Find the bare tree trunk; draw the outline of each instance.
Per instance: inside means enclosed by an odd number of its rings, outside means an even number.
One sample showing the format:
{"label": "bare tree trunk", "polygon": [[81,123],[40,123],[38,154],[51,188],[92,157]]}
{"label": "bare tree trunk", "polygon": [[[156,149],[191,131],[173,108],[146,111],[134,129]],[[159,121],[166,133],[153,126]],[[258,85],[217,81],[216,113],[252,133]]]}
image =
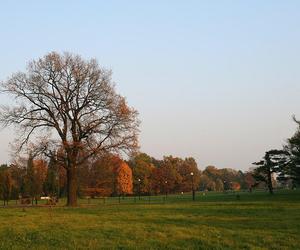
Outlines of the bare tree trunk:
{"label": "bare tree trunk", "polygon": [[67,190],[68,188],[67,197],[67,206],[69,206],[73,207],[77,206],[77,177],[76,168],[74,164],[67,169]]}

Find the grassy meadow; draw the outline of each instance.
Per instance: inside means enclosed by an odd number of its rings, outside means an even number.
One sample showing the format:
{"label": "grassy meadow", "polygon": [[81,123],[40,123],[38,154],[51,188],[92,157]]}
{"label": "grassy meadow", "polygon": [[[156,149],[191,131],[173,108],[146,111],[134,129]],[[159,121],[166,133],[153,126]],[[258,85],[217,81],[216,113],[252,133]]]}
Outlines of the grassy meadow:
{"label": "grassy meadow", "polygon": [[182,195],[169,195],[166,200],[164,196],[150,197],[141,197],[141,201],[132,197],[123,199],[113,198],[90,200],[89,205],[87,200],[80,200],[81,206],[77,208],[55,207],[29,207],[25,208],[13,207],[14,201],[9,208],[0,208],[0,249],[300,249],[300,191],[279,191],[272,196],[264,192],[248,193],[240,193],[239,200],[234,193],[208,193],[204,195],[198,192],[196,201],[192,202],[190,194]]}

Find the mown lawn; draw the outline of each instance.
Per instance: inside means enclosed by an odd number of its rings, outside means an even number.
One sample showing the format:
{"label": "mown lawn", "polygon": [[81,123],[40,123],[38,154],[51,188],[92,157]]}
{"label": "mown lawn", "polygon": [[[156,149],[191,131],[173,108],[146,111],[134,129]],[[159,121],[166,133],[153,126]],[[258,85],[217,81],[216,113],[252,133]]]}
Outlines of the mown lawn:
{"label": "mown lawn", "polygon": [[190,201],[190,196],[169,196],[165,204],[162,197],[156,197],[148,204],[147,196],[144,200],[134,202],[133,198],[122,200],[120,205],[117,199],[107,199],[104,205],[103,200],[93,200],[89,206],[77,208],[24,208],[0,208],[0,249],[300,249],[300,191],[295,191],[277,193],[273,196],[263,193],[255,193],[251,194],[241,193],[239,201],[234,194],[219,194],[215,193],[203,195],[198,194],[195,202]]}

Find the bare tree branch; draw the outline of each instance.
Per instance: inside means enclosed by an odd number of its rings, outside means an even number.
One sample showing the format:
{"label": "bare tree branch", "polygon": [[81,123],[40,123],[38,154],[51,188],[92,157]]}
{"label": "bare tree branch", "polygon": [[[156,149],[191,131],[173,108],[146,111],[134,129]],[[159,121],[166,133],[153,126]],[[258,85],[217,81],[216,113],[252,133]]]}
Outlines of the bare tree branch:
{"label": "bare tree branch", "polygon": [[[137,148],[138,129],[139,123],[137,111],[127,105],[125,98],[117,94],[111,80],[111,72],[100,68],[96,60],[85,61],[81,57],[67,53],[62,55],[53,52],[40,59],[30,62],[25,73],[16,73],[1,85],[2,92],[13,96],[17,104],[13,107],[5,106],[1,108],[0,123],[4,126],[16,125],[23,133],[20,145],[22,147],[34,138],[34,134],[41,134],[44,129],[55,132],[56,136],[50,138],[47,147],[51,148],[51,152],[60,150],[66,169],[76,169],[76,166],[96,154],[103,151],[118,151],[129,152]],[[60,138],[54,141],[53,138]]]}

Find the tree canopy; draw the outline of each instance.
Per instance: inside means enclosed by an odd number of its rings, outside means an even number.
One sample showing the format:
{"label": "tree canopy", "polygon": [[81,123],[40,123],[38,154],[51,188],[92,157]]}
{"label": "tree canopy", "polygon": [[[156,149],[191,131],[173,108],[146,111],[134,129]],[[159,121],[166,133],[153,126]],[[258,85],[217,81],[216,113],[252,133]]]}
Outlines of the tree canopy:
{"label": "tree canopy", "polygon": [[73,206],[77,204],[76,194],[77,190],[77,167],[90,157],[100,152],[128,152],[137,148],[138,144],[138,126],[137,111],[127,105],[125,98],[116,93],[111,77],[111,72],[100,67],[95,59],[85,60],[79,56],[68,53],[61,54],[52,52],[37,60],[30,62],[27,67],[27,71],[14,74],[6,81],[2,83],[2,91],[11,95],[16,101],[15,105],[2,107],[0,121],[4,126],[15,125],[21,130],[23,136],[19,140],[20,148],[32,139],[43,137],[38,144],[50,153],[56,152],[60,148],[62,152],[59,159],[67,170],[68,190],[68,205]]}

